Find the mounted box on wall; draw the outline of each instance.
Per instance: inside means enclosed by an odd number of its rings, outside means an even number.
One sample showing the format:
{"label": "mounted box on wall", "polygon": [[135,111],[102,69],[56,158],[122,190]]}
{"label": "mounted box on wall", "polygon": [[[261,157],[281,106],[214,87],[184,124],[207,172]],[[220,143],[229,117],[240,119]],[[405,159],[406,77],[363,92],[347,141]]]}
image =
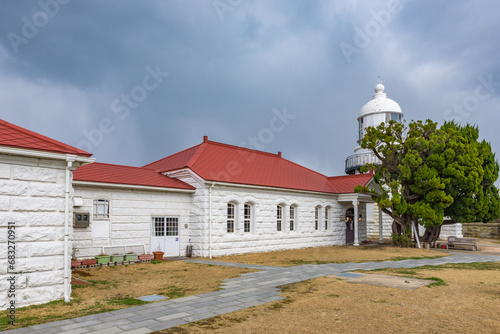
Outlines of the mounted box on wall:
{"label": "mounted box on wall", "polygon": [[78,228],[84,228],[89,227],[89,221],[90,213],[88,212],[74,212],[74,220],[73,227]]}

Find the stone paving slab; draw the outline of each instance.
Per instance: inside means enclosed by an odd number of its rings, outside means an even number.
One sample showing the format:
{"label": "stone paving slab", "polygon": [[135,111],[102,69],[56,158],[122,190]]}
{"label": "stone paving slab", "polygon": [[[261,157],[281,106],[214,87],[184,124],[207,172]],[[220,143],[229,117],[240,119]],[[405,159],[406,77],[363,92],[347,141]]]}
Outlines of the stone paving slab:
{"label": "stone paving slab", "polygon": [[411,268],[429,265],[433,266],[450,263],[495,262],[500,262],[500,256],[492,255],[457,253],[447,257],[432,259],[393,261],[354,263],[313,265],[311,264],[286,268],[192,259],[184,260],[189,262],[263,270],[244,274],[235,278],[224,280],[219,291],[215,291],[198,295],[169,300],[103,313],[12,330],[5,331],[6,334],[24,334],[28,333],[37,334],[65,333],[132,334],[143,334],[176,326],[262,304],[283,299],[279,287],[288,284],[295,283],[319,277],[356,270],[369,270],[385,268]]}

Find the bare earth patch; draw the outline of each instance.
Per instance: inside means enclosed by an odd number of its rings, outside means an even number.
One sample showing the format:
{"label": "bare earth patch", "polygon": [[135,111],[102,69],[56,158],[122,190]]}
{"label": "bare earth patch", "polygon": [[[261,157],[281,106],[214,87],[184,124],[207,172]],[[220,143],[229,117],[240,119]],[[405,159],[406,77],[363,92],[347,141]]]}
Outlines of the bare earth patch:
{"label": "bare earth patch", "polygon": [[17,309],[16,316],[16,326],[8,325],[5,311],[0,313],[0,330],[17,328],[29,325],[37,324],[125,308],[147,303],[134,298],[154,294],[159,294],[170,297],[171,299],[218,290],[220,282],[225,279],[236,277],[244,273],[256,270],[188,263],[177,261],[169,261],[156,264],[148,263],[111,267],[72,270],[73,277],[79,278],[94,284],[91,285],[72,285],[72,299],[70,303],[66,303],[62,300]]}
{"label": "bare earth patch", "polygon": [[400,260],[406,258],[413,258],[434,257],[449,256],[445,252],[413,248],[399,248],[391,246],[377,247],[379,246],[362,246],[358,247],[348,246],[329,246],[327,247],[321,247],[260,253],[226,256],[214,258],[215,261],[244,263],[285,267],[306,264],[339,263],[394,260]]}
{"label": "bare earth patch", "polygon": [[423,287],[416,290],[406,290],[351,283],[336,278],[324,277],[283,287],[283,295],[286,299],[177,327],[162,331],[157,333],[347,333],[500,333],[500,263],[482,265],[447,265],[442,269],[399,269],[376,271],[380,273],[418,277],[433,277],[443,279],[445,284],[431,287]]}

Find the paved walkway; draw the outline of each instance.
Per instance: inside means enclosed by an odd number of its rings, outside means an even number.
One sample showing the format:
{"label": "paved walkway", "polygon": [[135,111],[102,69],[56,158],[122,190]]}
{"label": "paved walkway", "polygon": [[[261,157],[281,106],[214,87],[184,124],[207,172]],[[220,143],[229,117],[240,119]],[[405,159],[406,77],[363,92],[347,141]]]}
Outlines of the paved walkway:
{"label": "paved walkway", "polygon": [[500,262],[500,256],[466,253],[453,253],[452,256],[435,259],[374,262],[337,264],[305,265],[286,268],[191,259],[187,262],[257,269],[262,271],[244,274],[236,278],[224,280],[222,290],[176,299],[154,303],[98,314],[11,330],[4,332],[9,334],[20,333],[38,333],[42,334],[61,333],[83,333],[106,334],[122,333],[137,334],[148,333],[231,312],[281,299],[279,286],[303,281],[327,275],[361,269],[368,270],[387,268],[411,268],[426,265],[439,265],[449,263]]}

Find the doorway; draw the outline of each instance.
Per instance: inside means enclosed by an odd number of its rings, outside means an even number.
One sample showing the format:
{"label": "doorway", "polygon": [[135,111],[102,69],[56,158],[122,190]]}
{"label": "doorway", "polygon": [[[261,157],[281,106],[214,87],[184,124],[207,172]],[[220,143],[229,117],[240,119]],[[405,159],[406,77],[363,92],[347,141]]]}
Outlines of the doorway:
{"label": "doorway", "polygon": [[354,209],[352,208],[348,208],[345,215],[346,229],[346,244],[350,244],[354,243]]}
{"label": "doorway", "polygon": [[180,254],[179,225],[179,219],[176,217],[152,217],[151,251],[160,251],[164,252],[164,257],[179,256]]}

